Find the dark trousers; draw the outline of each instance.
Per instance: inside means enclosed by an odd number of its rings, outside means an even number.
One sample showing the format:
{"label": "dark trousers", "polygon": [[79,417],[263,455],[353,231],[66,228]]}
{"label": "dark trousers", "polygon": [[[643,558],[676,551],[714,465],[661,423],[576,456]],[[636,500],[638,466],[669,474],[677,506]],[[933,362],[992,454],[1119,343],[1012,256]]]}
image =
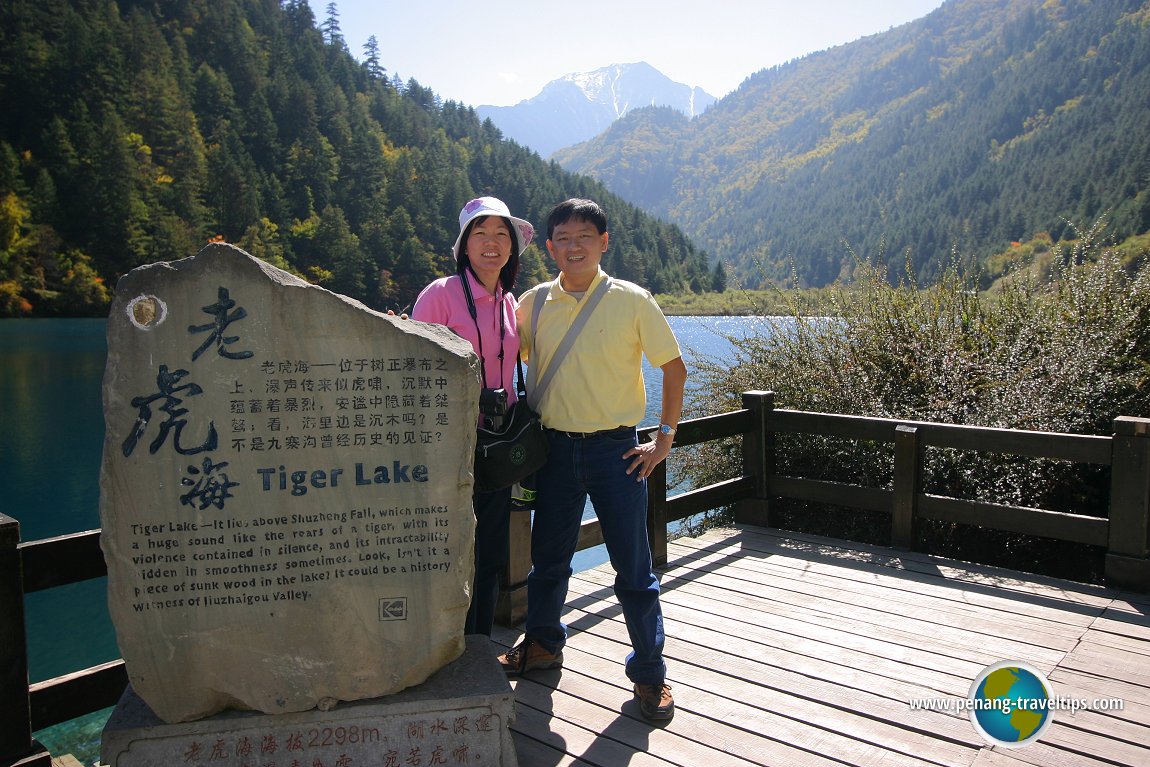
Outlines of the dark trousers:
{"label": "dark trousers", "polygon": [[509,555],[509,520],[511,500],[511,487],[489,493],[475,493],[474,498],[474,510],[476,518],[473,593],[465,624],[465,634],[476,634],[491,635],[499,592],[499,575]]}
{"label": "dark trousers", "polygon": [[638,684],[662,684],[666,671],[662,653],[665,639],[659,595],[661,587],[653,571],[646,526],[647,483],[625,473],[630,461],[622,459],[623,454],[638,444],[635,429],[620,433],[575,440],[561,432],[548,431],[549,451],[547,464],[536,473],[537,495],[532,531],[532,570],[528,578],[528,608],[524,633],[553,653],[566,644],[567,628],[561,621],[584,507],[589,496],[600,524],[608,553],[616,574],[614,586],[630,636],[632,651],[626,658],[626,675]]}

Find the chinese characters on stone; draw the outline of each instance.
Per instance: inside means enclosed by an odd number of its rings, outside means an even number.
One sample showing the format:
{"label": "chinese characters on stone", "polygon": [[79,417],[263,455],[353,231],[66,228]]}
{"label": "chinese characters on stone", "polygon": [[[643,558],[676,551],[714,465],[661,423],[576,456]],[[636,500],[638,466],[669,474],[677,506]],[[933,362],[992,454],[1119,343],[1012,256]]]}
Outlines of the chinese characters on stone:
{"label": "chinese characters on stone", "polygon": [[448,426],[447,361],[442,358],[387,357],[341,357],[332,361],[288,359],[243,363],[254,358],[255,351],[243,348],[243,321],[250,316],[221,285],[215,302],[201,308],[212,320],[186,327],[190,336],[206,336],[191,352],[191,368],[213,345],[218,357],[236,365],[234,376],[228,382],[227,434],[222,443],[216,419],[224,414],[196,412],[197,397],[205,393],[189,369],[158,363],[155,391],[131,399],[137,417],[122,445],[123,456],[130,457],[149,432],[154,435],[147,448],[153,456],[167,445],[181,456],[204,456],[186,467],[179,499],[183,505],[203,510],[212,505],[221,511],[240,483],[228,477],[228,460],[216,460],[212,453],[222,448],[234,454],[288,450],[417,445],[431,445],[442,441]]}
{"label": "chinese characters on stone", "polygon": [[473,736],[499,732],[499,717],[489,712],[447,718],[413,719],[401,726],[403,738],[389,736],[379,728],[368,724],[358,725],[325,726],[279,733],[269,732],[255,736],[242,735],[232,738],[219,737],[209,741],[193,740],[184,750],[182,763],[192,765],[210,765],[214,763],[238,763],[243,767],[359,767],[364,763],[350,752],[362,752],[365,745],[373,752],[372,763],[392,767],[420,767],[436,765],[467,765],[484,763],[487,755],[481,752]]}

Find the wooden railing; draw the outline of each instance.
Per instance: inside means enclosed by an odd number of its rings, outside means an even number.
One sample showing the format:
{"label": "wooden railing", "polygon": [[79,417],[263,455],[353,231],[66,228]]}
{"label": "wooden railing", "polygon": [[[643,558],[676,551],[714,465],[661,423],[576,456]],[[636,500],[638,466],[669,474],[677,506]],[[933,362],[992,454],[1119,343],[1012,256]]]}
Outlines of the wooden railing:
{"label": "wooden railing", "polygon": [[121,659],[29,686],[28,677],[23,598],[25,594],[105,576],[107,571],[99,541],[100,530],[94,530],[26,543],[19,543],[19,523],[13,518],[0,514],[0,616],[4,616],[0,626],[0,709],[0,767],[21,766],[50,767],[51,760],[47,750],[31,739],[34,732],[116,704],[127,685],[127,675]]}
{"label": "wooden railing", "polygon": [[[659,466],[649,481],[648,533],[656,567],[666,565],[668,525],[703,511],[734,504],[736,522],[771,528],[771,505],[780,498],[889,513],[891,518],[890,546],[906,549],[918,548],[918,522],[928,519],[968,524],[992,529],[1106,547],[1105,577],[1111,585],[1150,592],[1150,419],[1120,417],[1113,422],[1113,436],[1078,435],[966,426],[775,409],[773,392],[744,392],[742,410],[683,422],[675,438],[676,448],[742,434],[743,475],[719,483],[666,498],[666,464]],[[952,498],[922,493],[923,451],[929,447],[1000,453],[1111,467],[1110,510],[1106,518]],[[893,488],[884,489],[777,474],[774,445],[780,432],[894,444]],[[530,567],[530,515],[512,514],[511,549],[499,615],[508,626],[520,622],[526,610],[526,580]],[[603,543],[597,519],[583,521],[577,551]]]}
{"label": "wooden railing", "polygon": [[[734,505],[737,522],[770,527],[772,503],[781,498],[815,502],[890,513],[892,547],[915,548],[918,521],[931,518],[1106,547],[1106,580],[1113,585],[1150,593],[1150,419],[1118,418],[1111,436],[1088,436],[983,428],[775,409],[771,392],[746,392],[739,411],[682,422],[675,439],[676,448],[741,435],[743,463],[741,476],[667,498],[665,463],[649,479],[648,529],[655,566],[666,566],[668,525],[704,511]],[[31,737],[33,732],[115,704],[128,682],[123,662],[118,660],[29,686],[24,615],[24,594],[102,576],[107,573],[96,530],[20,544],[18,521],[0,513],[0,767],[50,767],[50,754]],[[930,495],[921,491],[923,452],[928,447],[1002,453],[1110,466],[1111,484],[1108,517],[1094,517]],[[797,433],[894,444],[893,487],[875,488],[782,475],[776,472],[775,441],[779,433]],[[500,611],[501,622],[513,626],[525,612],[530,533],[530,514],[512,514],[511,548]],[[597,520],[583,522],[578,548],[585,549],[603,542]]]}

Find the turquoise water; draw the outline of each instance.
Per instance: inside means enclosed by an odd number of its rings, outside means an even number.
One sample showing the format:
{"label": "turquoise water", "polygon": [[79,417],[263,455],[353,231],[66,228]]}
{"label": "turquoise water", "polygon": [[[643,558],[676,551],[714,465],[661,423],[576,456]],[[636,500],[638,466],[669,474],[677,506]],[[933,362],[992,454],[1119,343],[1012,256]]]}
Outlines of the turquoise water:
{"label": "turquoise water", "polygon": [[[0,401],[6,404],[0,411],[0,481],[5,489],[5,513],[20,520],[22,540],[36,540],[98,527],[98,478],[103,436],[100,388],[106,351],[103,320],[8,320],[0,323]],[[118,657],[104,600],[104,584],[102,579],[30,594],[26,600],[31,680],[38,681]]]}
{"label": "turquoise water", "polygon": [[37,539],[98,527],[98,473],[103,435],[100,388],[106,353],[104,320],[0,320],[0,325],[0,421],[4,437],[0,442],[0,471],[6,491],[5,513],[20,519],[24,540]]}
{"label": "turquoise water", "polygon": [[[101,401],[101,385],[106,353],[104,320],[6,320],[0,323],[0,416],[0,485],[5,488],[3,512],[20,520],[22,541],[35,540],[98,528],[99,476],[104,430]],[[26,606],[30,680],[41,681],[120,657],[107,609],[104,578],[27,595]],[[670,319],[688,362],[700,355],[724,357],[730,353],[730,344],[715,331],[739,334],[753,329],[753,319],[732,317],[703,318],[675,317]],[[54,754],[70,753],[87,766],[98,760],[99,733],[110,713],[109,709],[36,734]],[[657,424],[661,391],[661,373],[647,366],[648,415],[642,426]],[[578,553],[573,565],[578,571],[606,562],[604,546]]]}
{"label": "turquoise water", "polygon": [[[5,489],[4,513],[21,521],[21,540],[36,540],[98,527],[98,478],[103,436],[100,388],[106,353],[103,320],[6,320],[0,323],[0,431],[0,481]],[[30,681],[39,681],[120,657],[106,605],[104,578],[27,595],[26,605]],[[87,765],[98,757],[99,733],[109,712],[98,713],[36,735],[55,754],[72,752]]]}

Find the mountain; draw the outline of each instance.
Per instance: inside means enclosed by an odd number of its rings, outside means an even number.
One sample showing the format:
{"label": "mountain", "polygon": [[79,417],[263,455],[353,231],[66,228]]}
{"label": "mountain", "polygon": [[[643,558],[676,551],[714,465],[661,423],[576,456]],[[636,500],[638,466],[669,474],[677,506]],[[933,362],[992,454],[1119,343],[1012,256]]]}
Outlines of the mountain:
{"label": "mountain", "polygon": [[[190,257],[211,239],[232,242],[260,258],[379,309],[408,307],[427,281],[455,269],[451,255],[460,207],[473,196],[493,194],[541,228],[550,207],[569,196],[591,197],[603,204],[612,222],[612,246],[603,263],[612,274],[661,292],[710,289],[716,279],[704,255],[678,229],[637,209],[589,177],[571,174],[503,136],[469,107],[442,99],[415,81],[389,77],[373,55],[361,64],[350,55],[334,17],[318,25],[306,0],[187,0],[177,3],[136,0],[7,0],[0,8],[0,222],[0,316],[102,315],[117,277],[141,264]],[[543,248],[544,234],[523,254],[520,289],[548,277],[551,264]]]}
{"label": "mountain", "polygon": [[590,173],[620,195],[682,228],[701,246],[725,262],[734,280],[753,287],[770,279],[819,286],[850,275],[858,258],[872,260],[927,283],[956,257],[982,262],[1011,243],[1048,235],[1056,242],[1090,229],[1104,215],[1107,235],[1118,240],[1150,230],[1150,4],[1140,0],[948,0],[934,12],[914,22],[753,74],[734,92],[691,121],[667,109],[634,110],[591,141],[557,152],[553,159],[572,172]]}
{"label": "mountain", "polygon": [[490,119],[506,136],[546,157],[558,149],[583,142],[599,134],[615,121],[634,109],[646,106],[667,106],[691,118],[700,114],[716,100],[701,89],[674,82],[645,62],[628,64],[616,64],[590,72],[570,74],[548,83],[537,96],[512,106],[479,106],[476,110],[480,119]]}

